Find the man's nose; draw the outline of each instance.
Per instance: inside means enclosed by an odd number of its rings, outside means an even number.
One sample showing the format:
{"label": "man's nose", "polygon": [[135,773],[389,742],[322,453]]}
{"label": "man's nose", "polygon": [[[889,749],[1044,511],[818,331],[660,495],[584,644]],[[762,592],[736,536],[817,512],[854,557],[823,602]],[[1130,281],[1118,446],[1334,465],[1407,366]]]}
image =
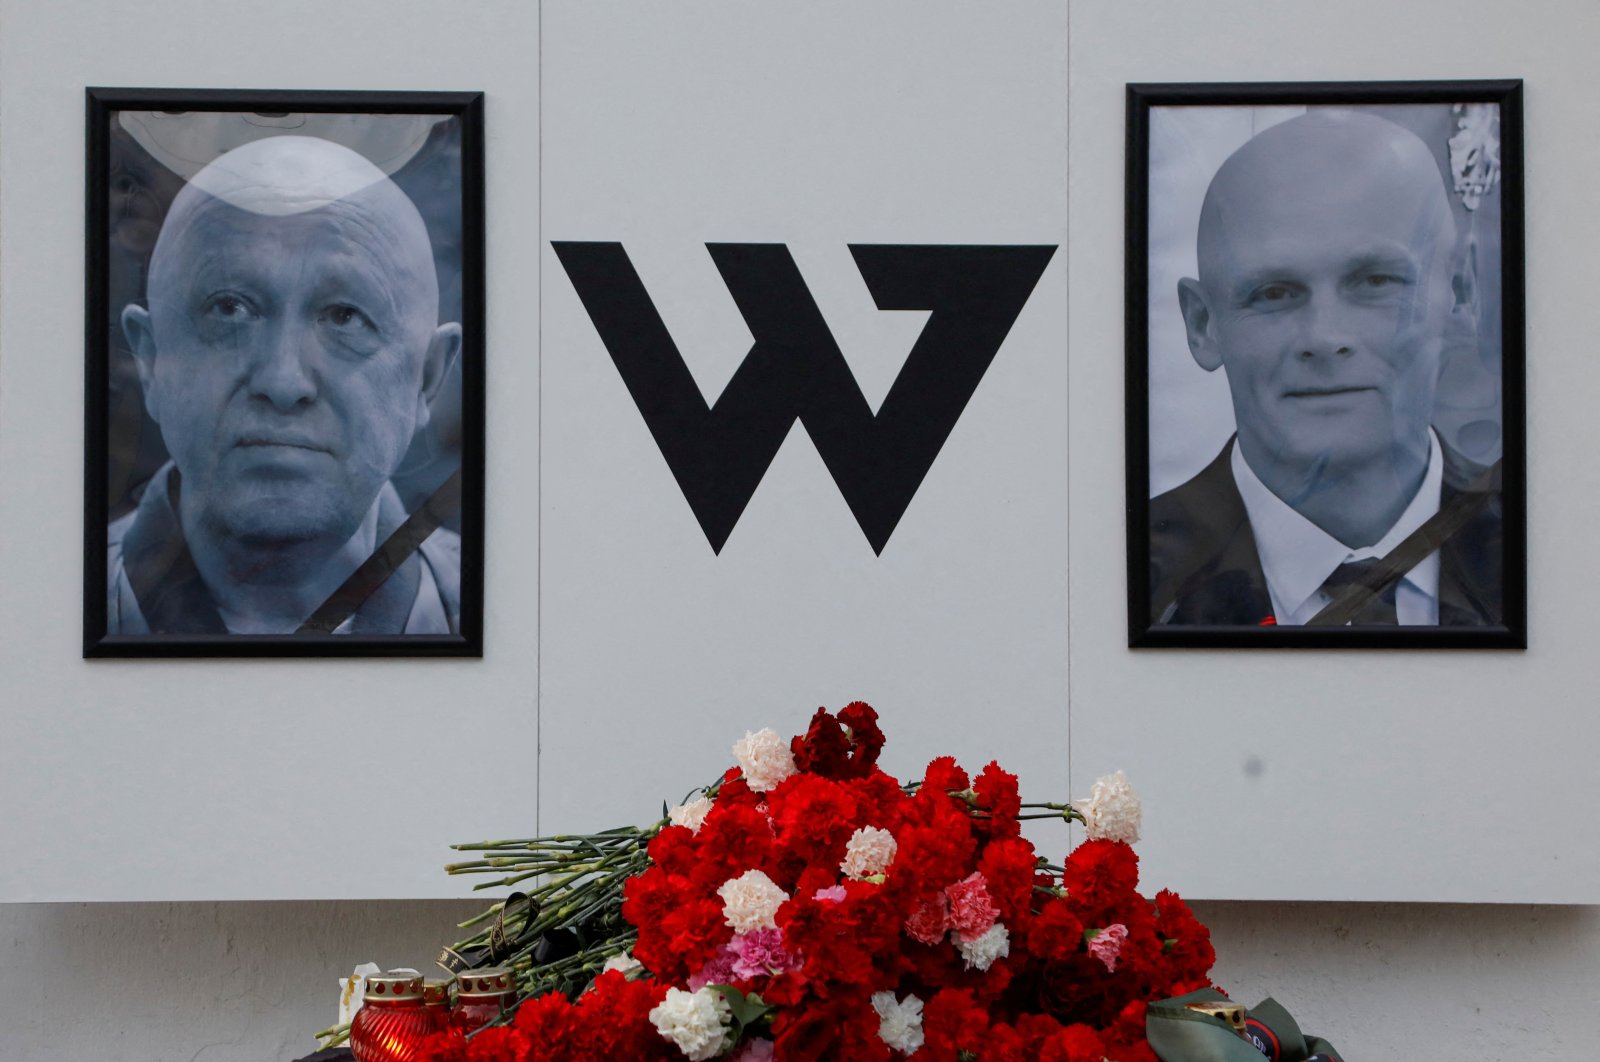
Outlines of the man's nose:
{"label": "man's nose", "polygon": [[317,385],[313,362],[315,355],[312,345],[315,339],[311,329],[289,321],[280,321],[257,356],[250,379],[251,393],[270,401],[280,412],[289,412],[298,407],[310,404],[317,397]]}
{"label": "man's nose", "polygon": [[1295,339],[1296,353],[1301,360],[1350,355],[1356,350],[1355,331],[1349,308],[1342,305],[1337,298],[1313,295],[1301,312],[1301,328]]}

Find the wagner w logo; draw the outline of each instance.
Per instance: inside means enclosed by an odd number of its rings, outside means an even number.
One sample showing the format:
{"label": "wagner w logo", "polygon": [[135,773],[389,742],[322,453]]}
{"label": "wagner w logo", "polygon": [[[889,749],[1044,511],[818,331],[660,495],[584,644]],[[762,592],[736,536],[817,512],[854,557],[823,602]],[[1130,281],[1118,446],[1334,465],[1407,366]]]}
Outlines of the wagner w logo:
{"label": "wagner w logo", "polygon": [[880,554],[1056,249],[1052,246],[963,246],[851,245],[850,251],[879,310],[927,310],[931,315],[877,413],[873,414],[786,247],[781,244],[707,244],[707,248],[755,341],[715,404],[708,406],[620,243],[554,242],[554,249],[711,545],[719,553],[796,418],[804,427],[874,551]]}

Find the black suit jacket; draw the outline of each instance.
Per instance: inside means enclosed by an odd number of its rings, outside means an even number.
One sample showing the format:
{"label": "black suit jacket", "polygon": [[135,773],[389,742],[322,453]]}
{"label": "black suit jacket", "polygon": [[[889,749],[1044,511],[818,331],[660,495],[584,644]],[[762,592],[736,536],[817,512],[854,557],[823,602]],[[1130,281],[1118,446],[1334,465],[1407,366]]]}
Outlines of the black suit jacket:
{"label": "black suit jacket", "polygon": [[[1272,604],[1245,507],[1232,475],[1231,454],[1235,440],[1230,440],[1216,459],[1192,479],[1150,501],[1150,556],[1151,616],[1155,625],[1259,626],[1272,617]],[[1488,501],[1470,522],[1442,545],[1439,596],[1439,626],[1503,626],[1503,513],[1498,480],[1494,481]],[[1464,490],[1477,470],[1446,448],[1441,507]]]}

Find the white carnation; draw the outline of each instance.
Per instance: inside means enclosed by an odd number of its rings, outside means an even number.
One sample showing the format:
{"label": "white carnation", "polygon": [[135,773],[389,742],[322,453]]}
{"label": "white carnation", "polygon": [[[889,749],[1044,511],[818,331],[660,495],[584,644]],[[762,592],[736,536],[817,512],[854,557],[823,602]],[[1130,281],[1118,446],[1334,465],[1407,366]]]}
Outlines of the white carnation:
{"label": "white carnation", "polygon": [[789,744],[769,727],[757,732],[747,732],[744,738],[735,743],[732,750],[747,784],[754,792],[765,792],[774,788],[787,778],[798,771]]}
{"label": "white carnation", "polygon": [[727,1001],[722,994],[707,987],[692,993],[676,988],[669,988],[663,1001],[649,1012],[649,1017],[662,1037],[672,1040],[691,1062],[700,1062],[717,1057],[729,1046],[729,1026],[732,1015]]}
{"label": "white carnation", "polygon": [[1139,841],[1142,818],[1142,810],[1140,802],[1124,773],[1119,770],[1115,774],[1101,777],[1093,784],[1090,799],[1073,802],[1073,807],[1085,817],[1087,837],[1092,840],[1112,840],[1131,844]]}
{"label": "white carnation", "polygon": [[862,879],[886,872],[897,853],[897,842],[889,831],[874,827],[868,826],[856,829],[847,843],[845,859],[841,862],[841,869],[847,876]]}
{"label": "white carnation", "polygon": [[970,941],[961,941],[959,934],[952,933],[952,939],[957,945],[968,968],[986,972],[996,960],[1005,957],[1009,954],[1009,933],[1004,925],[997,922],[984,933]]}
{"label": "white carnation", "polygon": [[620,954],[608,958],[603,965],[602,973],[618,971],[626,976],[634,971],[642,969],[642,964],[637,961],[630,952],[625,951]]}
{"label": "white carnation", "polygon": [[725,922],[739,934],[762,928],[776,928],[775,916],[779,908],[790,897],[766,875],[758,870],[750,870],[736,878],[727,880],[717,891],[723,901]]}
{"label": "white carnation", "polygon": [[873,994],[871,1004],[881,1019],[878,1034],[881,1040],[894,1050],[906,1055],[911,1055],[923,1045],[922,1016],[923,1001],[911,994],[903,1001],[898,1001],[893,992],[884,991]]}
{"label": "white carnation", "polygon": [[712,798],[702,796],[670,809],[668,817],[672,825],[686,827],[697,834],[714,805]]}

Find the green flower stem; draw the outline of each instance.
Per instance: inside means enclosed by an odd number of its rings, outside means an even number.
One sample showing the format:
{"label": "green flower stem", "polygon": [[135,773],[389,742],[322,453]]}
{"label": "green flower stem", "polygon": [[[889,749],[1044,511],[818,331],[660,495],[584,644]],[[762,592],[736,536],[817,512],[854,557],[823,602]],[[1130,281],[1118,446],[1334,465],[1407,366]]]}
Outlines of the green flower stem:
{"label": "green flower stem", "polygon": [[319,1051],[337,1047],[347,1042],[350,1034],[350,1025],[346,1023],[333,1026],[313,1034],[319,1042]]}
{"label": "green flower stem", "polygon": [[511,886],[528,879],[539,877],[541,872],[537,871],[531,871],[526,873],[478,883],[472,886],[472,891],[480,891],[497,888]]}
{"label": "green flower stem", "polygon": [[[552,881],[529,894],[535,899],[558,891],[582,879],[600,874],[608,869],[626,863],[630,866],[637,853],[619,849],[599,859],[584,863],[565,865],[559,868],[564,873]],[[477,884],[473,887],[475,891],[502,886],[510,886],[552,871],[546,869],[532,869],[496,880]],[[462,873],[491,873],[503,868],[488,868],[466,871]]]}
{"label": "green flower stem", "polygon": [[[543,900],[539,913],[523,932],[535,939],[549,930],[582,923],[597,913],[608,908],[619,909],[623,883],[649,863],[643,853],[637,853],[610,873],[600,876],[587,876],[586,880],[574,884],[577,875],[550,884],[528,895],[537,902]],[[494,917],[505,905],[497,904],[482,915],[461,924],[462,929]],[[479,934],[473,938],[456,945],[457,950],[467,947],[481,946],[487,942],[487,934]]]}

